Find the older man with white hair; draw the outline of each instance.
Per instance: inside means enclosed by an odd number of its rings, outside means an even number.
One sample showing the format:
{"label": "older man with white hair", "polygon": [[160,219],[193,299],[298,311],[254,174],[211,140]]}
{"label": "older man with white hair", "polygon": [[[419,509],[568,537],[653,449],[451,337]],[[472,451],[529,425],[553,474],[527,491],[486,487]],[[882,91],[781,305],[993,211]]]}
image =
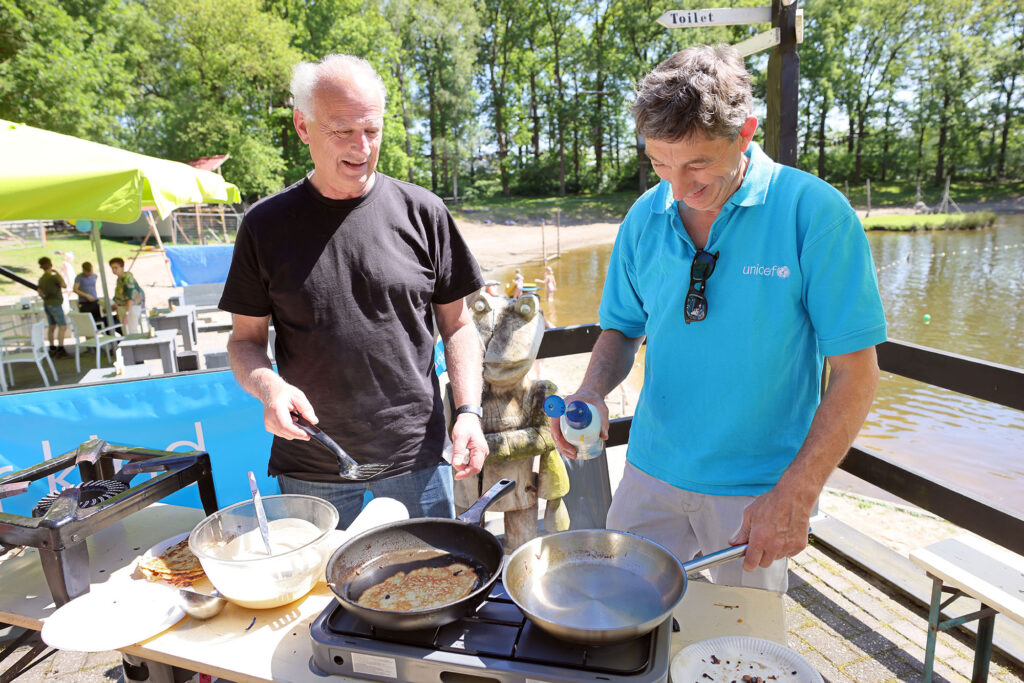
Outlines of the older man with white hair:
{"label": "older man with white hair", "polygon": [[[309,148],[314,168],[303,180],[251,206],[239,231],[220,307],[233,314],[233,332],[227,348],[238,383],[264,403],[265,428],[274,435],[269,467],[284,492],[314,495],[330,500],[338,509],[343,528],[360,512],[366,491],[403,501],[412,516],[454,517],[453,480],[478,473],[488,452],[480,422],[481,346],[463,298],[484,285],[479,269],[441,199],[424,189],[377,172],[386,100],[385,84],[369,63],[357,57],[337,54],[295,66],[292,84],[295,130]],[[389,469],[365,482],[342,480],[336,458],[293,423],[293,414],[301,415],[327,433],[361,464],[389,464]],[[433,357],[435,322],[443,341],[457,415],[449,440]],[[276,329],[276,373],[266,352],[270,320]],[[442,455],[451,447],[451,467]]]}

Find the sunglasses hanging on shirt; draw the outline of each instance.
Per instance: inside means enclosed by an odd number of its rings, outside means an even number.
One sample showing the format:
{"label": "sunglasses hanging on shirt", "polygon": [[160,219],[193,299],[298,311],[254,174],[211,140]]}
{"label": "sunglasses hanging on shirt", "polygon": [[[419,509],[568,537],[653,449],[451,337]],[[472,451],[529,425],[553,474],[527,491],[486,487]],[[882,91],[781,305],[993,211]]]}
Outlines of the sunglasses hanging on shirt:
{"label": "sunglasses hanging on shirt", "polygon": [[717,260],[719,256],[719,252],[712,253],[698,248],[691,264],[690,283],[684,304],[684,319],[686,324],[704,320],[707,314],[708,303],[705,293],[706,283],[714,271]]}

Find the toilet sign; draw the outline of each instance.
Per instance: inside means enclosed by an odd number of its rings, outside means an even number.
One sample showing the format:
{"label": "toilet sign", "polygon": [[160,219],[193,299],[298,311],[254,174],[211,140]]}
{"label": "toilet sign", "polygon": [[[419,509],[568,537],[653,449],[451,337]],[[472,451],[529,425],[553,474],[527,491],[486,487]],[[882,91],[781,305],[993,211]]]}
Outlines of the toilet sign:
{"label": "toilet sign", "polygon": [[657,19],[658,23],[668,28],[688,28],[706,26],[765,23],[771,23],[771,7],[744,7],[737,8],[698,9],[694,10],[671,10],[666,12]]}
{"label": "toilet sign", "polygon": [[[667,28],[689,28],[711,26],[768,23],[772,22],[772,7],[762,7],[720,8],[685,10],[670,10],[661,15],[656,21]],[[775,28],[737,43],[733,46],[745,57],[760,51],[779,45],[781,41],[781,29]],[[803,41],[803,9],[797,9],[796,20],[797,44]]]}

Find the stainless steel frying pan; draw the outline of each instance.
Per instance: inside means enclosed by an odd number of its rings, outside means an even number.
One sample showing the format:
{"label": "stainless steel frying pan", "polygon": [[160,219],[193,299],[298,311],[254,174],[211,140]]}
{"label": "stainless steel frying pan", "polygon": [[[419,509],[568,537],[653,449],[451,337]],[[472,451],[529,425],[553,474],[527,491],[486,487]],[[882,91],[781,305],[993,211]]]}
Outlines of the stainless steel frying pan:
{"label": "stainless steel frying pan", "polygon": [[743,556],[747,545],[734,546],[683,564],[663,546],[640,536],[620,531],[594,529],[563,532],[536,538],[518,548],[506,561],[502,575],[503,584],[510,597],[534,624],[558,638],[593,645],[617,643],[641,636],[659,626],[672,612],[684,595],[687,585],[687,574],[724,563]]}

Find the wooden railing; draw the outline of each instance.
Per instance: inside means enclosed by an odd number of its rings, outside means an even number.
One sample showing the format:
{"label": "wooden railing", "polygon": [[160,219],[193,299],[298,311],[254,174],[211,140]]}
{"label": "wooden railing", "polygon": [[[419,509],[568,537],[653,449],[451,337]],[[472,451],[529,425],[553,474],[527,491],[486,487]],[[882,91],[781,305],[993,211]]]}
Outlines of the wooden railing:
{"label": "wooden railing", "polygon": [[[929,473],[912,469],[868,449],[852,447],[840,466],[843,470],[900,498],[1020,554],[1024,554],[1024,514],[986,502],[977,493],[936,478]],[[988,362],[899,341],[888,341],[878,346],[879,366],[884,371],[1018,410],[1024,410],[1024,370]],[[582,325],[546,330],[537,358],[547,358],[590,352],[600,333],[598,325]],[[632,417],[624,417],[611,421],[607,446],[627,444]]]}

